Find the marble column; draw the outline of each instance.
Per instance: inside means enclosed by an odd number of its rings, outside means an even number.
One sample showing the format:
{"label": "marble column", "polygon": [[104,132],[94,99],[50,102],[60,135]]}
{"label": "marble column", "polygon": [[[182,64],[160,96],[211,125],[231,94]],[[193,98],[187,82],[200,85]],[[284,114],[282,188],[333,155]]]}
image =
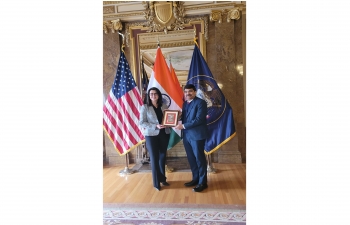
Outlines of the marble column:
{"label": "marble column", "polygon": [[236,136],[218,150],[218,163],[237,163],[246,161],[246,149],[245,116],[245,111],[243,73],[243,48],[242,41],[244,38],[242,34],[242,19],[227,22],[224,19],[222,23],[216,22],[211,22],[214,26],[214,33],[210,31],[213,25],[210,25],[209,30],[209,41],[207,47],[208,64],[212,71],[214,77],[218,84],[222,86],[221,90],[227,99],[233,110],[236,132]]}

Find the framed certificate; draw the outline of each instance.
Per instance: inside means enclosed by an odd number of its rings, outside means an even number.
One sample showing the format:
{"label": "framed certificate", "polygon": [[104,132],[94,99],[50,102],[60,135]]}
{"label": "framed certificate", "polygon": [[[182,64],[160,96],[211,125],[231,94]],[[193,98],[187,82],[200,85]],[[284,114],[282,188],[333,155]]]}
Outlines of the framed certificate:
{"label": "framed certificate", "polygon": [[162,125],[172,127],[177,125],[178,119],[178,115],[179,111],[175,110],[164,110],[163,115],[164,113],[163,118]]}

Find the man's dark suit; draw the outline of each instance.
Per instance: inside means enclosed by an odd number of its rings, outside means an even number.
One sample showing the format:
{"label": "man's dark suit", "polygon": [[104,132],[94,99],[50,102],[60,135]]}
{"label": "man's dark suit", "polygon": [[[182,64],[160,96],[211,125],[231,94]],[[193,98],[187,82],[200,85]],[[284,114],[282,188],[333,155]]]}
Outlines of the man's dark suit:
{"label": "man's dark suit", "polygon": [[189,104],[185,101],[182,108],[182,123],[185,128],[183,131],[183,142],[191,169],[192,173],[192,181],[198,181],[198,184],[207,184],[207,164],[205,155],[204,150],[205,140],[207,137],[208,133],[206,115],[207,117],[207,105],[205,101],[197,97],[195,97]]}

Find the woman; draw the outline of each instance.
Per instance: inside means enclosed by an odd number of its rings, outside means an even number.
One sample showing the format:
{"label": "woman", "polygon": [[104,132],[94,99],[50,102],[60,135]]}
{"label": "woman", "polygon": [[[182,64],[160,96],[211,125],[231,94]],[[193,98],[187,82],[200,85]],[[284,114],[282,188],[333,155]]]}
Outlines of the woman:
{"label": "woman", "polygon": [[142,131],[146,139],[146,147],[149,153],[152,171],[153,185],[156,190],[160,191],[160,183],[164,186],[169,186],[169,183],[166,182],[165,169],[165,165],[166,153],[169,140],[170,136],[170,128],[161,125],[163,117],[163,111],[168,107],[162,103],[162,96],[160,90],[155,87],[149,88],[147,99],[147,103],[141,107],[140,120],[139,124],[143,128]]}

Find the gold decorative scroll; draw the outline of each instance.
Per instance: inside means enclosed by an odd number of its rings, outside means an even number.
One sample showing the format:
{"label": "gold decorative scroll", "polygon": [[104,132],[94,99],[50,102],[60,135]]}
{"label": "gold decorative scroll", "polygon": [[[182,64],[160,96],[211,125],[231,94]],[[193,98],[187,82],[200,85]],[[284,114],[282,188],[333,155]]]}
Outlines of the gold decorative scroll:
{"label": "gold decorative scroll", "polygon": [[218,23],[221,23],[222,21],[222,13],[221,11],[213,10],[210,15],[210,21],[216,21],[214,22],[218,21]]}
{"label": "gold decorative scroll", "polygon": [[184,5],[183,7],[184,2],[174,2],[176,1],[168,2],[160,2],[147,1],[142,3],[146,6],[145,7],[144,16],[147,21],[148,32],[164,32],[166,35],[168,31],[173,30],[180,30],[184,29]]}
{"label": "gold decorative scroll", "polygon": [[121,22],[120,19],[115,19],[117,20],[107,21],[103,21],[103,29],[105,34],[107,34],[109,30],[113,33],[115,33],[115,31],[122,30],[123,27]]}

